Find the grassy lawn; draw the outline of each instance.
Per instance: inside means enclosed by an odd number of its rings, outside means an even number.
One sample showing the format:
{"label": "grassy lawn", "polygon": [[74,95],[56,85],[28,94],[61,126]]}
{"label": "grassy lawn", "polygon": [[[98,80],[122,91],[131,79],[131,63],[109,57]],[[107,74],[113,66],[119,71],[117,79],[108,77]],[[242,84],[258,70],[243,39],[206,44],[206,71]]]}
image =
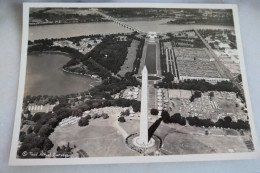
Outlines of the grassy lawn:
{"label": "grassy lawn", "polygon": [[128,72],[132,72],[133,68],[133,65],[136,58],[136,54],[137,48],[140,42],[136,40],[133,40],[130,47],[128,47],[128,51],[125,62],[124,63],[121,67],[120,71],[117,73],[121,76],[123,76]]}
{"label": "grassy lawn", "polygon": [[119,123],[120,126],[129,134],[138,133],[140,128],[140,124],[139,120],[134,120],[126,119],[126,122],[122,123]]}
{"label": "grassy lawn", "polygon": [[69,141],[71,146],[76,145],[76,149],[73,149],[73,155],[70,157],[78,157],[77,151],[81,149],[87,152],[90,157],[121,156],[133,156],[138,155],[138,153],[128,148],[125,144],[124,138],[118,133],[116,129],[112,126],[114,119],[110,117],[109,119],[101,119],[90,120],[90,125],[83,127],[79,127],[78,124],[62,127],[57,127],[54,132],[49,136],[54,145],[51,152],[56,152],[57,146],[67,145]]}
{"label": "grassy lawn", "polygon": [[173,155],[186,154],[200,154],[213,153],[214,151],[215,150],[206,145],[195,138],[194,139],[193,135],[187,134],[179,133],[173,132],[175,133],[171,133],[166,136],[163,143],[162,151],[166,150],[166,153],[169,154]]}
{"label": "grassy lawn", "polygon": [[169,97],[172,98],[185,98],[189,99],[190,98],[192,94],[190,90],[184,90],[180,89],[178,90],[174,89],[170,89],[168,90],[169,94]]}
{"label": "grassy lawn", "polygon": [[216,153],[228,153],[230,149],[234,151],[235,152],[248,152],[248,150],[246,146],[243,141],[243,138],[239,136],[212,136],[208,135],[210,136],[196,136],[195,138],[201,142],[206,144],[210,147],[214,149]]}
{"label": "grassy lawn", "polygon": [[[228,136],[224,136],[224,131],[220,129],[209,129],[209,135],[205,137],[205,131],[203,128],[190,126],[185,127],[177,124],[167,124],[161,123],[155,132],[155,135],[159,136],[163,140],[162,153],[171,155],[188,154],[195,154],[218,153],[227,153],[233,150],[235,152],[247,152],[248,150],[246,146],[243,141],[243,137],[239,136],[237,131],[230,130],[228,133]],[[128,120],[124,123],[120,123],[120,125],[128,134],[135,133],[139,132],[139,120]],[[148,124],[151,126],[151,123]]]}

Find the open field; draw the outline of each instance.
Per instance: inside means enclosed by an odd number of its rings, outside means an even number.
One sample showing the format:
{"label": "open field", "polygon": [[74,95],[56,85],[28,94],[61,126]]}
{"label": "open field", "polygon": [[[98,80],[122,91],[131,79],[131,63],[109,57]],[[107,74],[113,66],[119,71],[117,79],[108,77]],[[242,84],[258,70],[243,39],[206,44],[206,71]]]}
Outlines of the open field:
{"label": "open field", "polygon": [[69,141],[71,146],[76,145],[76,148],[72,150],[74,154],[70,157],[78,157],[77,151],[81,149],[85,151],[90,157],[123,156],[133,156],[138,155],[138,153],[128,148],[125,143],[123,136],[119,133],[115,127],[113,127],[113,122],[117,119],[109,117],[108,119],[104,119],[100,118],[95,120],[91,119],[89,125],[84,127],[80,127],[76,124],[64,127],[57,127],[54,132],[49,136],[54,145],[50,152],[56,152],[57,146],[67,145]]}
{"label": "open field", "polygon": [[[161,123],[159,127],[156,129],[155,134],[161,138],[163,142],[162,149],[162,153],[165,154],[175,155],[184,154],[196,154],[217,153],[240,152],[247,152],[248,150],[244,142],[244,137],[239,135],[237,131],[231,129],[230,135],[225,136],[225,131],[221,129],[215,129],[213,128],[209,129],[209,134],[207,137],[205,134],[205,129],[198,127],[188,126],[184,127],[177,124],[167,124]],[[129,134],[135,133],[139,131],[139,120],[128,120],[124,123],[120,123],[120,126]],[[149,123],[150,127],[152,123]]]}
{"label": "open field", "polygon": [[174,155],[187,154],[200,154],[213,153],[215,152],[214,149],[201,142],[192,136],[192,135],[180,133],[173,132],[175,133],[169,133],[164,139],[164,144],[162,148],[162,152],[166,154]]}
{"label": "open field", "polygon": [[192,94],[190,90],[186,90],[178,89],[180,90],[174,89],[170,89],[168,90],[169,96],[169,98],[190,98]]}
{"label": "open field", "polygon": [[133,70],[133,65],[136,58],[137,49],[140,42],[136,40],[133,40],[130,47],[128,47],[128,51],[125,62],[124,63],[121,67],[120,71],[117,73],[121,76],[123,76],[128,72],[132,72]]}

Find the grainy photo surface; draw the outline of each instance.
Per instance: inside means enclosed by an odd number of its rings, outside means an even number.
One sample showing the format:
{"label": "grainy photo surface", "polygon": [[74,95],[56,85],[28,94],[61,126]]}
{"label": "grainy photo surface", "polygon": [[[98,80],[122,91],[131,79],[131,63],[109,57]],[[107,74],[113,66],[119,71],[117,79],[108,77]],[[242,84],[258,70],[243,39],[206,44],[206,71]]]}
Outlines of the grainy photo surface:
{"label": "grainy photo surface", "polygon": [[22,93],[21,111],[17,113],[20,117],[16,117],[19,121],[19,130],[17,139],[18,143],[15,151],[17,160],[35,159],[58,159],[135,156],[142,157],[188,155],[229,153],[250,153],[255,151],[255,146],[251,131],[250,117],[248,111],[248,103],[245,95],[243,81],[246,76],[241,74],[240,65],[241,56],[238,50],[237,41],[237,34],[232,9],[190,8],[115,8],[103,6],[103,8],[85,7],[81,8],[69,7],[30,7],[28,13],[29,17],[27,25],[28,29],[26,52],[26,64],[24,86]]}

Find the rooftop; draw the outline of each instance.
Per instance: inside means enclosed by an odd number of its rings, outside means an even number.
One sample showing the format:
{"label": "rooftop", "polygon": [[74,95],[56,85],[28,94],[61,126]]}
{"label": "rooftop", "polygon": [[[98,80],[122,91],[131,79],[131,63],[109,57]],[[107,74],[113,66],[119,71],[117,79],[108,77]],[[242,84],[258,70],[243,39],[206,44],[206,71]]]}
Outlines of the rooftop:
{"label": "rooftop", "polygon": [[219,78],[221,78],[221,76],[218,71],[214,63],[215,62],[209,61],[191,60],[177,60],[177,64],[180,77],[181,76],[198,77]]}

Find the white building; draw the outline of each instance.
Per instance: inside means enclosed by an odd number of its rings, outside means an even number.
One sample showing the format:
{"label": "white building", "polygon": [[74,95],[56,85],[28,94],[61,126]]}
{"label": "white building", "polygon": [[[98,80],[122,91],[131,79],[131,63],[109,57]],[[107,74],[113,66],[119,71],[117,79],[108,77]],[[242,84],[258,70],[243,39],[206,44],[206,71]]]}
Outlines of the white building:
{"label": "white building", "polygon": [[180,80],[182,81],[187,80],[205,80],[207,82],[215,84],[215,83],[225,81],[231,81],[227,78],[219,78],[205,77],[201,77],[187,76],[180,76]]}
{"label": "white building", "polygon": [[147,36],[145,37],[149,38],[149,42],[155,42],[155,39],[158,37],[156,32],[148,32]]}

